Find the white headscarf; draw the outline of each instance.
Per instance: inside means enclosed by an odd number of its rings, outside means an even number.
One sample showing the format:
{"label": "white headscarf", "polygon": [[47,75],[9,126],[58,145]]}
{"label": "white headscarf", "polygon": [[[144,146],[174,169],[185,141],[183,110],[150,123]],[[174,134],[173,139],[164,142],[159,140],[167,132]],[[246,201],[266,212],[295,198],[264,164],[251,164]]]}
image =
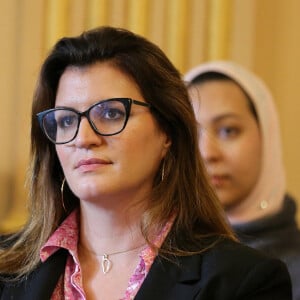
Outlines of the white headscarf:
{"label": "white headscarf", "polygon": [[278,212],[282,207],[286,187],[285,184],[285,175],[282,158],[279,122],[274,102],[271,93],[263,81],[240,65],[229,61],[213,61],[199,65],[188,72],[184,77],[185,81],[190,82],[201,74],[209,72],[217,72],[225,75],[232,79],[240,85],[248,95],[254,104],[258,116],[262,139],[262,163],[261,170],[258,181],[253,189],[246,199],[239,204],[231,213],[229,220],[232,224],[247,222],[256,219]]}

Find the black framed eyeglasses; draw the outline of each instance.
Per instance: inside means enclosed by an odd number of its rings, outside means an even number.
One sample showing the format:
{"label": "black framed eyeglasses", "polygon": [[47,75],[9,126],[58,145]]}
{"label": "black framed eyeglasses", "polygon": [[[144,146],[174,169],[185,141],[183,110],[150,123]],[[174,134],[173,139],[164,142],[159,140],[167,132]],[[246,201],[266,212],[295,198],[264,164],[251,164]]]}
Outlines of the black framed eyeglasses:
{"label": "black framed eyeglasses", "polygon": [[90,125],[95,132],[100,135],[107,136],[115,135],[123,131],[126,126],[130,113],[132,104],[148,107],[152,106],[148,103],[139,101],[128,98],[113,98],[111,99],[103,100],[96,103],[89,107],[86,111],[80,112],[72,108],[66,107],[59,107],[51,109],[38,113],[37,116],[40,127],[49,140],[55,144],[65,144],[75,139],[77,135],[82,117],[86,117]]}

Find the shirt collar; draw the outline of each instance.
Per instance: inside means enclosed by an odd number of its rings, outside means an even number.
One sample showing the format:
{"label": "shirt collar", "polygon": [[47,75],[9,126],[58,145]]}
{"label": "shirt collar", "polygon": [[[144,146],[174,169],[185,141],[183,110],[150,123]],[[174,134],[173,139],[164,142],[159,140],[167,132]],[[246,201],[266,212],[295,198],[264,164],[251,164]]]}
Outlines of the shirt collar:
{"label": "shirt collar", "polygon": [[[67,249],[73,257],[77,257],[77,251],[79,232],[79,210],[77,209],[70,213],[70,214],[55,231],[41,249],[40,253],[40,257],[42,262],[46,261],[47,259],[59,249],[62,248]],[[171,228],[173,223],[174,217],[172,217],[170,221],[166,223],[162,230],[156,237],[153,243],[159,249]],[[142,251],[140,255],[144,260],[146,262],[146,266],[150,265],[157,253],[156,253],[147,245]]]}
{"label": "shirt collar", "polygon": [[62,223],[54,232],[50,237],[46,243],[41,249],[40,253],[40,257],[43,262],[60,248],[66,249],[72,254],[77,253],[77,248],[79,232],[79,210],[74,210]]}

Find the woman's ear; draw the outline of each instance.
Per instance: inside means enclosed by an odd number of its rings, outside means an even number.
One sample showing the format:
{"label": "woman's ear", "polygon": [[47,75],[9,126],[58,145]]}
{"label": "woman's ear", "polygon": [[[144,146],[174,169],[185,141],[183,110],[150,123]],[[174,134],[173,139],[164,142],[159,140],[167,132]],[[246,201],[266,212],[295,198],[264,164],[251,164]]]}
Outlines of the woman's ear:
{"label": "woman's ear", "polygon": [[165,141],[163,145],[163,157],[165,156],[169,149],[172,143],[171,139],[166,133],[165,137]]}

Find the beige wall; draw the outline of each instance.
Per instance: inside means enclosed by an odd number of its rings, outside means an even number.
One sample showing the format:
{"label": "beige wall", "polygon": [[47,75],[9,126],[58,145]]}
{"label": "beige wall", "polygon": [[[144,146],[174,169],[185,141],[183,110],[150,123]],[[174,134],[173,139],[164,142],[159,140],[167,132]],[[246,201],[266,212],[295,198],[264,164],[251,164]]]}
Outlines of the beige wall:
{"label": "beige wall", "polygon": [[277,0],[272,2],[274,8],[270,11],[268,4],[269,1],[258,1],[257,8],[258,13],[257,18],[257,33],[255,41],[257,46],[255,51],[253,69],[264,78],[271,88],[275,97],[281,120],[282,134],[284,157],[287,173],[287,180],[288,190],[297,197],[299,204],[300,198],[300,161],[299,157],[300,151],[300,78],[299,74],[300,62],[300,20],[299,16],[300,6],[300,1],[296,0],[283,1]]}
{"label": "beige wall", "polygon": [[195,65],[209,59],[233,59],[258,73],[272,89],[278,106],[282,129],[284,156],[287,172],[288,190],[300,200],[300,188],[299,181],[300,165],[297,154],[300,153],[300,139],[299,126],[296,121],[300,113],[300,82],[297,72],[300,66],[300,19],[298,15],[300,8],[300,0],[122,0],[0,0],[0,34],[2,38],[0,50],[1,67],[0,76],[1,103],[0,118],[2,124],[0,132],[1,147],[0,174],[0,217],[2,228],[10,229],[23,223],[26,215],[26,196],[27,190],[24,184],[28,161],[30,114],[31,98],[40,64],[52,44],[61,36],[78,34],[85,29],[104,24],[128,28],[147,37],[159,45],[167,54],[180,71],[184,72]]}

